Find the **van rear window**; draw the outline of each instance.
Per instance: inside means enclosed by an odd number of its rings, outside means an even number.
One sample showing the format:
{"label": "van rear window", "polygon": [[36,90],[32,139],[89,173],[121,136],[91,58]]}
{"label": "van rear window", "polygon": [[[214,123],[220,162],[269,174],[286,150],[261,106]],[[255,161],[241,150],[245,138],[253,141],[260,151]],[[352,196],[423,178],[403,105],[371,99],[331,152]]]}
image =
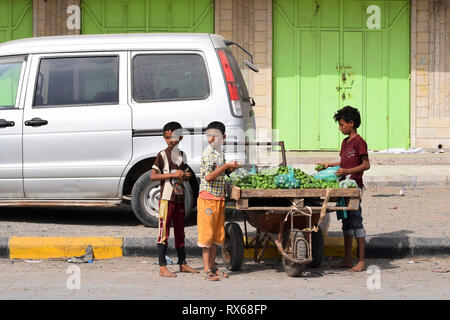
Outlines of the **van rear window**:
{"label": "van rear window", "polygon": [[174,100],[206,99],[209,95],[209,86],[205,63],[202,57],[197,54],[139,54],[134,57],[133,62],[133,97],[136,102],[144,102]]}

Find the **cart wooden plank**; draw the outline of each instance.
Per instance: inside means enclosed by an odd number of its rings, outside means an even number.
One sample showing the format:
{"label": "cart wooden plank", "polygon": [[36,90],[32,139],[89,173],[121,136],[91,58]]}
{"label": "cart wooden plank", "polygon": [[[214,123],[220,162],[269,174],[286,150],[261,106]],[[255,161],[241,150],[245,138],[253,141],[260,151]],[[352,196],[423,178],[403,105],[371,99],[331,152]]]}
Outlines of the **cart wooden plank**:
{"label": "cart wooden plank", "polygon": [[[327,189],[317,189],[313,188],[309,189],[242,189],[233,185],[230,197],[236,201],[236,208],[240,210],[267,210],[278,211],[289,210],[294,200],[313,198],[318,199],[326,197]],[[358,210],[361,194],[359,188],[330,188],[329,201],[326,205],[326,211],[347,210]],[[346,206],[340,207],[332,203],[338,201],[342,196],[346,201]],[[313,206],[310,208],[314,211],[321,210],[323,206]]]}
{"label": "cart wooden plank", "polygon": [[[311,188],[309,189],[240,189],[239,187],[233,186],[232,191],[231,198],[235,200],[242,198],[258,198],[256,197],[265,198],[299,198],[322,197],[326,197],[326,189]],[[331,191],[330,197],[360,197],[360,190],[357,188],[332,188]]]}

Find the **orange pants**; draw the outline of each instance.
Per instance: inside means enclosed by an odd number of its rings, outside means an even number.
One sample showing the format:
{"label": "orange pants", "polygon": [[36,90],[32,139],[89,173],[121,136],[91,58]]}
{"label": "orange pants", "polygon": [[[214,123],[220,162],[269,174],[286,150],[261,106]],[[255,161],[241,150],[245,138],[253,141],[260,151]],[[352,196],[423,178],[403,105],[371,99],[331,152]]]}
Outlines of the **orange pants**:
{"label": "orange pants", "polygon": [[198,238],[198,246],[209,248],[213,244],[223,246],[225,239],[224,220],[225,222],[225,200],[211,200],[203,199],[199,197],[197,201],[197,216]]}

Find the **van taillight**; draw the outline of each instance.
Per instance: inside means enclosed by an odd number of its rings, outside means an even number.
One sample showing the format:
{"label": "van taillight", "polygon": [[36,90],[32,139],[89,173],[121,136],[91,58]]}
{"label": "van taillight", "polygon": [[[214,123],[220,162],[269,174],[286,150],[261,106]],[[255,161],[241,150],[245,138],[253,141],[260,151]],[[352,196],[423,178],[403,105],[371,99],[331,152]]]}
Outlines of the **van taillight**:
{"label": "van taillight", "polygon": [[238,100],[239,102],[239,97],[237,89],[235,82],[228,82],[228,90],[230,95],[230,99],[233,101]]}
{"label": "van taillight", "polygon": [[226,80],[228,92],[231,100],[233,112],[235,116],[242,116],[242,111],[240,103],[240,99],[236,82],[227,56],[224,50],[218,50],[219,57],[222,65]]}

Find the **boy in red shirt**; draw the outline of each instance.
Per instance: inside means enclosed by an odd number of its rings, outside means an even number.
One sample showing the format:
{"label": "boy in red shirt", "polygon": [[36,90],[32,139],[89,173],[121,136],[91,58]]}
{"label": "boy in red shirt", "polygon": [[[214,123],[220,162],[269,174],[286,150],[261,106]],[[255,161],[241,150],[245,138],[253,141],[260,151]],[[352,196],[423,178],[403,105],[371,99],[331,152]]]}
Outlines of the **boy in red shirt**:
{"label": "boy in red shirt", "polygon": [[[339,129],[343,134],[348,136],[342,142],[340,154],[341,162],[333,163],[321,163],[326,168],[336,166],[342,167],[334,174],[344,179],[349,175],[351,179],[355,180],[359,188],[363,189],[363,171],[370,169],[370,163],[368,158],[367,145],[363,138],[356,132],[361,123],[361,119],[359,110],[350,106],[346,106],[335,113],[334,120],[339,123]],[[366,233],[362,223],[362,211],[360,206],[358,210],[347,212],[347,218],[342,220],[342,228],[344,236],[345,254],[344,261],[334,266],[336,268],[351,268],[352,271],[357,272],[364,271],[366,268],[364,258]],[[358,262],[354,267],[352,260],[352,248],[353,236],[357,238],[358,254]]]}

